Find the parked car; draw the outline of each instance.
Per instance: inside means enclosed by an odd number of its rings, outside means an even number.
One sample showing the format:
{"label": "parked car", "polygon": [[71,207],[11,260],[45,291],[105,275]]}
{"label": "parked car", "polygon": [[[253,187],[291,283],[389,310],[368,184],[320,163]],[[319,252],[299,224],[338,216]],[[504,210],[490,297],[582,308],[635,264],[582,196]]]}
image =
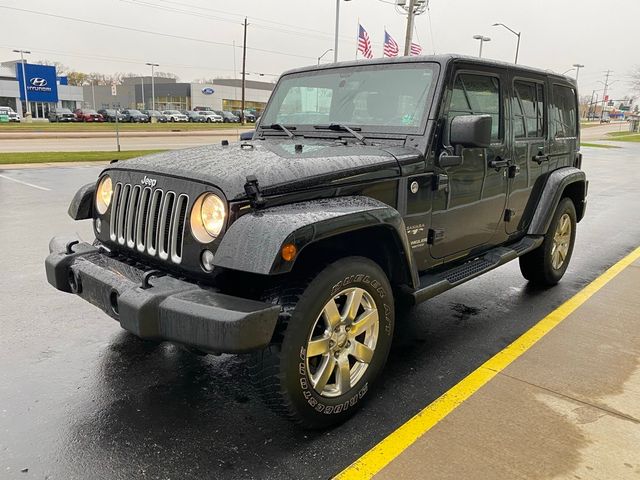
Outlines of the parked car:
{"label": "parked car", "polygon": [[126,109],[121,112],[124,117],[123,121],[133,123],[147,123],[150,121],[150,117],[144,114],[136,109]]}
{"label": "parked car", "polygon": [[218,110],[214,111],[214,112],[222,117],[224,123],[236,123],[240,122],[240,118],[229,111],[216,111]]}
{"label": "parked car", "polygon": [[[285,73],[278,81],[252,141],[166,152],[110,164],[90,183],[80,188],[67,211],[74,220],[91,219],[96,240],[81,241],[74,236],[52,238],[46,265],[47,280],[59,290],[77,294],[121,323],[122,327],[140,337],[183,344],[201,353],[253,353],[249,370],[261,394],[277,412],[307,428],[325,428],[347,420],[372,393],[389,354],[395,330],[406,326],[396,320],[396,306],[418,304],[518,258],[523,276],[534,286],[547,289],[561,281],[573,254],[577,224],[586,213],[587,181],[579,148],[580,133],[576,81],[549,71],[471,57],[444,55],[345,62],[336,67],[307,67]],[[313,102],[283,102],[306,88],[317,88],[319,72],[331,100],[326,109],[317,109]],[[512,296],[489,289],[484,295],[501,295],[500,308],[507,308]]]}
{"label": "parked car", "polygon": [[142,114],[143,113],[149,117],[150,119],[155,118],[157,122],[161,123],[165,123],[168,121],[167,116],[161,113],[160,111],[156,110],[142,110]]}
{"label": "parked car", "polygon": [[185,110],[180,112],[182,113],[182,114],[187,116],[189,122],[194,122],[201,123],[206,122],[206,118],[204,116],[200,115],[200,112],[196,111],[189,111]]}
{"label": "parked car", "polygon": [[93,109],[85,109],[79,108],[74,111],[77,121],[84,122],[103,122],[104,118],[97,111]]}
{"label": "parked car", "polygon": [[206,110],[202,111],[198,111],[199,114],[204,117],[206,122],[213,123],[222,123],[223,121],[223,117],[212,111]]}
{"label": "parked car", "polygon": [[14,111],[11,107],[5,106],[0,106],[0,115],[5,115],[9,118],[9,122],[20,122],[21,118],[21,116]]}
{"label": "parked car", "polygon": [[123,122],[125,117],[122,113],[115,109],[102,109],[97,112],[103,116],[104,120],[108,122],[115,122],[117,117],[117,122]]}
{"label": "parked car", "polygon": [[68,108],[50,108],[48,115],[48,120],[51,122],[75,122],[76,118],[75,114]]}
{"label": "parked car", "polygon": [[601,117],[600,119],[600,123],[610,123],[611,121],[611,119],[609,113],[605,112],[604,112]]}
{"label": "parked car", "polygon": [[[244,114],[245,122],[254,123],[255,123],[256,119],[255,115],[249,111],[245,109]],[[231,112],[231,113],[241,119],[241,111],[239,110],[235,110]]]}
{"label": "parked car", "polygon": [[177,110],[167,110],[162,112],[162,114],[166,116],[167,120],[170,122],[188,122],[188,117],[179,111]]}

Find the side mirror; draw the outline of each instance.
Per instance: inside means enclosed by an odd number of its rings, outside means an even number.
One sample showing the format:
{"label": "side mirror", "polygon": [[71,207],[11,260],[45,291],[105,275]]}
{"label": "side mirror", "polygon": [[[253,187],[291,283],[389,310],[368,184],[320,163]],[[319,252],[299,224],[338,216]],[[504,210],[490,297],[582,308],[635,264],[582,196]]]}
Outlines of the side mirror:
{"label": "side mirror", "polygon": [[452,153],[450,148],[445,148],[437,158],[436,163],[439,167],[444,168],[461,165],[463,161],[462,156],[462,148],[485,148],[489,147],[491,142],[492,122],[492,117],[489,115],[462,115],[454,118],[451,122],[449,130],[449,142],[453,149]]}
{"label": "side mirror", "polygon": [[451,122],[450,133],[450,144],[455,147],[472,148],[485,148],[489,147],[491,142],[492,118],[490,115],[464,115],[455,117]]}
{"label": "side mirror", "polygon": [[255,130],[249,130],[251,131],[242,132],[240,135],[240,139],[241,141],[245,141],[252,140],[253,136],[254,136]]}

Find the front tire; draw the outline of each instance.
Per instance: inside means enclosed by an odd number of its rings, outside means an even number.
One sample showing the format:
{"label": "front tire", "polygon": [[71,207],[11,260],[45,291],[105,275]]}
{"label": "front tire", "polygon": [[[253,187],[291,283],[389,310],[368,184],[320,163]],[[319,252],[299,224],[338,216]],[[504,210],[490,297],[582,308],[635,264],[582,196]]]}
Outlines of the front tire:
{"label": "front tire", "polygon": [[272,345],[252,356],[251,371],[259,391],[272,409],[306,428],[320,429],[344,422],[357,410],[382,370],[390,350],[394,327],[394,301],[391,287],[385,274],[376,263],[364,257],[347,257],[330,264],[304,286],[278,288],[265,299],[282,306],[281,318]]}
{"label": "front tire", "polygon": [[574,204],[570,198],[563,198],[557,208],[543,242],[537,249],[520,257],[520,268],[524,278],[533,284],[541,286],[552,286],[557,284],[565,273],[569,264],[574,247],[576,231],[576,213]]}

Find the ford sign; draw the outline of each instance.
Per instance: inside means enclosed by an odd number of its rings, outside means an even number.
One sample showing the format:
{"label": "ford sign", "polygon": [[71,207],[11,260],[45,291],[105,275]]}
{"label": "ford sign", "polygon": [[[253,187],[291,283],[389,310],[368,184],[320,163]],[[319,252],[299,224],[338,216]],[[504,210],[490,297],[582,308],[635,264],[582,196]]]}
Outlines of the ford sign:
{"label": "ford sign", "polygon": [[215,91],[214,89],[209,87],[206,87],[202,89],[202,93],[206,95],[210,95],[214,93]]}

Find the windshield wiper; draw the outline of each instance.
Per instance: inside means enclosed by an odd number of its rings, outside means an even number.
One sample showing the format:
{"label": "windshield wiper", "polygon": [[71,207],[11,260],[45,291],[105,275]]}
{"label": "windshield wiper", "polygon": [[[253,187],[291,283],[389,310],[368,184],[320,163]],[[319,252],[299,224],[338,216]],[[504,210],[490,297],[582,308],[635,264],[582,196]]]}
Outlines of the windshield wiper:
{"label": "windshield wiper", "polygon": [[345,131],[349,133],[361,143],[364,145],[368,145],[368,144],[364,136],[355,131],[361,129],[357,127],[355,129],[350,127],[345,125],[333,123],[329,125],[315,125],[314,128],[317,129],[326,129],[336,131]]}
{"label": "windshield wiper", "polygon": [[274,124],[263,126],[264,125],[259,126],[263,129],[281,130],[282,131],[286,133],[290,138],[294,138],[295,135],[291,132],[291,130],[295,130],[297,128],[291,126],[287,127],[281,123],[274,123]]}

